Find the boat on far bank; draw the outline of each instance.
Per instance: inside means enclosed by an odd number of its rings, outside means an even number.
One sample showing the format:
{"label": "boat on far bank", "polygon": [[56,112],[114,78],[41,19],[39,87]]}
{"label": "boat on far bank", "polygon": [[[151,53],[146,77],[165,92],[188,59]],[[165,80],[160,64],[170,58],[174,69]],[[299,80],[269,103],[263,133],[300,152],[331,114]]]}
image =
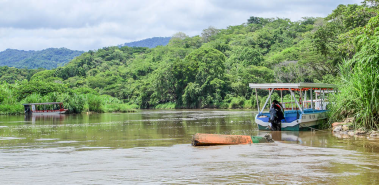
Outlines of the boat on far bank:
{"label": "boat on far bank", "polygon": [[33,103],[23,104],[24,106],[24,110],[26,114],[33,114],[48,115],[59,114],[63,114],[67,112],[68,110],[69,109],[64,109],[63,104],[62,102],[48,102],[44,103]]}

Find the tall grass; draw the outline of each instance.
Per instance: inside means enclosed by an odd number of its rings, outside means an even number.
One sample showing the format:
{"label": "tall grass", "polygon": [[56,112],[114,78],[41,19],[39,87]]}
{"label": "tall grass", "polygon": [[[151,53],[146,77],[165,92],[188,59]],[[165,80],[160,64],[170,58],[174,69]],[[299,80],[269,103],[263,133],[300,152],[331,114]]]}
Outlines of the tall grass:
{"label": "tall grass", "polygon": [[88,95],[85,95],[87,102],[86,100],[85,110],[88,111],[100,112],[104,112],[103,107],[103,100],[101,96],[90,94],[86,94]]}
{"label": "tall grass", "polygon": [[365,33],[357,38],[357,47],[358,51],[352,60],[346,60],[340,67],[341,81],[338,85],[339,89],[339,93],[333,99],[335,103],[331,105],[331,113],[330,117],[332,121],[339,120],[349,117],[355,117],[355,127],[364,127],[370,129],[379,129],[379,49],[379,30],[377,29],[379,24],[379,16],[378,16],[371,19],[365,29]]}

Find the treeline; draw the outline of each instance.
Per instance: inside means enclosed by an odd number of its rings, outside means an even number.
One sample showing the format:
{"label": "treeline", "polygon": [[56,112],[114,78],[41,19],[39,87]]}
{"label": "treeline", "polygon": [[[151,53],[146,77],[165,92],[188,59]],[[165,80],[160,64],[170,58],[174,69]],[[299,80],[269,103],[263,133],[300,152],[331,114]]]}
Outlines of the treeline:
{"label": "treeline", "polygon": [[51,69],[59,67],[57,66],[62,66],[67,63],[75,57],[80,55],[84,52],[82,51],[71,50],[66,48],[49,48],[44,50],[36,51],[28,51],[12,49],[8,49],[4,51],[0,52],[0,66],[6,66],[19,68],[36,69],[40,68]]}
{"label": "treeline", "polygon": [[92,89],[83,87],[74,89],[71,89],[66,85],[56,81],[54,82],[38,81],[29,81],[25,80],[11,84],[4,82],[0,83],[0,114],[17,114],[24,113],[24,108],[22,104],[27,103],[59,102],[63,102],[65,108],[69,109],[69,113],[80,113],[84,111],[103,112],[131,112],[138,108],[138,106],[124,103],[118,99],[107,95],[101,95]]}
{"label": "treeline", "polygon": [[[86,93],[111,96],[128,105],[135,105],[141,108],[251,108],[255,107],[255,95],[249,87],[247,83],[292,82],[319,82],[340,84],[343,89],[347,89],[344,85],[353,78],[340,71],[343,70],[355,74],[358,61],[376,60],[374,51],[367,51],[369,45],[375,49],[376,45],[369,39],[375,39],[377,28],[375,21],[378,12],[377,1],[370,1],[366,0],[360,5],[340,5],[329,15],[325,18],[306,17],[299,21],[279,18],[270,18],[250,17],[245,24],[229,27],[225,29],[218,29],[211,27],[204,29],[201,35],[192,37],[180,32],[172,36],[167,46],[159,46],[155,48],[123,47],[108,47],[84,53],[64,66],[51,70],[40,71],[32,76],[25,84],[38,82],[63,84],[69,90]],[[357,114],[363,107],[353,106],[335,118],[340,118]],[[361,101],[367,101],[376,94],[371,91],[371,96],[368,92],[366,100],[354,99],[356,106]],[[264,91],[258,91],[261,104],[268,93]],[[274,94],[274,98],[278,98],[278,94]],[[364,58],[371,55],[373,58]],[[372,112],[378,112],[376,108]]]}
{"label": "treeline", "polygon": [[22,69],[12,67],[4,66],[0,66],[0,82],[14,83],[17,81],[21,81],[25,79],[28,80],[30,80],[33,75],[38,72],[41,71],[46,70],[42,68],[35,69],[31,69],[21,68]]}

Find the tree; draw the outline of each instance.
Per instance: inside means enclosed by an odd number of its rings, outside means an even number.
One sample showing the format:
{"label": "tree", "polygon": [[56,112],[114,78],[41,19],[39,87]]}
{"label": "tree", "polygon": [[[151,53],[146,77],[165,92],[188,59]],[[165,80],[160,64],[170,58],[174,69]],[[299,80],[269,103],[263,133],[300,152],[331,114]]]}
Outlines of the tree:
{"label": "tree", "polygon": [[[202,104],[202,101],[206,100],[208,96],[214,96],[217,90],[213,88],[216,81],[213,82],[213,87],[211,84],[212,81],[216,79],[223,79],[224,72],[225,68],[224,65],[225,59],[225,55],[219,51],[215,49],[211,48],[200,48],[190,53],[185,59],[183,64],[182,62],[180,67],[184,70],[180,73],[186,75],[181,78],[187,82],[185,90],[183,96],[182,95],[183,102],[187,107],[191,107],[197,105],[207,106],[207,104]],[[188,98],[193,97],[196,95],[198,99]],[[190,83],[191,87],[187,87]],[[196,102],[190,102],[194,100]]]}
{"label": "tree", "polygon": [[377,8],[379,5],[379,0],[364,0],[362,3],[367,6],[373,7]]}
{"label": "tree", "polygon": [[248,22],[246,23],[251,24],[262,24],[262,23],[261,19],[263,18],[251,16],[248,20]]}
{"label": "tree", "polygon": [[185,45],[185,41],[183,40],[189,37],[189,36],[182,32],[177,32],[179,33],[175,33],[171,38],[168,45],[174,47],[184,47]]}
{"label": "tree", "polygon": [[203,42],[205,43],[210,41],[212,37],[218,34],[219,32],[219,30],[212,26],[207,27],[209,28],[203,30],[201,34],[202,36]]}

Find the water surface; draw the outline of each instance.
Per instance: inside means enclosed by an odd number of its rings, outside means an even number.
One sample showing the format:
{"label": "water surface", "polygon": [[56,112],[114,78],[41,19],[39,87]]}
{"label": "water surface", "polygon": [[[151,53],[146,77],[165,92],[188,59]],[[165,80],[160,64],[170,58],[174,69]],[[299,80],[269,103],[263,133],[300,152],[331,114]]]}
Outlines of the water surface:
{"label": "water surface", "polygon": [[[201,183],[232,183],[289,184],[377,184],[379,180],[379,140],[364,137],[338,138],[328,131],[310,132],[259,132],[253,120],[254,113],[250,111],[179,110],[175,111],[142,111],[135,113],[92,114],[24,117],[26,116],[0,116],[0,176],[2,184],[121,184],[172,183],[176,184]],[[276,143],[226,146],[191,147],[191,136],[196,133],[262,135],[269,133],[273,135]]]}

